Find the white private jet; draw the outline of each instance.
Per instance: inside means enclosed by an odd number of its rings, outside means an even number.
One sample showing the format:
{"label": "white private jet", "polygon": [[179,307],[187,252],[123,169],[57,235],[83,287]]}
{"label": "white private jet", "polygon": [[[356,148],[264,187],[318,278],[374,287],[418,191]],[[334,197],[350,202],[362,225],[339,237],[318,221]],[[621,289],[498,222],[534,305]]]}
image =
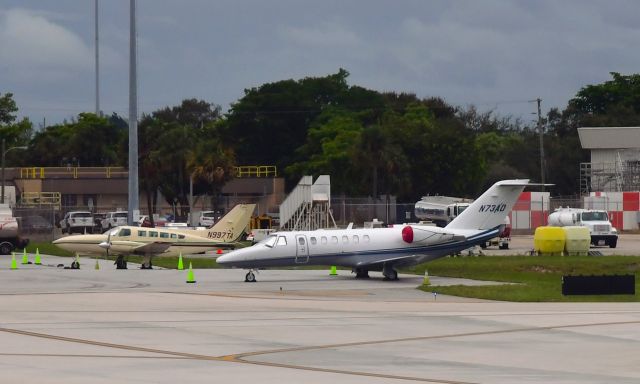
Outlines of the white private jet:
{"label": "white private jet", "polygon": [[254,270],[275,267],[313,265],[333,265],[353,268],[357,278],[368,277],[368,271],[381,271],[385,278],[391,280],[397,280],[397,268],[421,263],[452,254],[484,242],[497,236],[504,221],[523,190],[529,184],[527,180],[504,180],[496,183],[444,228],[414,224],[396,225],[389,228],[379,228],[277,232],[251,247],[239,249],[217,258],[217,263],[226,266],[249,269],[244,281],[252,282],[256,280]]}
{"label": "white private jet", "polygon": [[125,256],[133,254],[146,256],[141,268],[151,268],[151,257],[155,255],[172,256],[177,256],[182,253],[187,254],[201,253],[218,248],[232,245],[243,235],[255,208],[255,204],[238,204],[215,224],[210,228],[202,230],[195,230],[170,228],[152,228],[133,226],[119,226],[101,234],[76,235],[63,237],[52,242],[63,249],[79,254],[91,254],[98,255],[113,254],[118,255],[117,268],[126,268]]}

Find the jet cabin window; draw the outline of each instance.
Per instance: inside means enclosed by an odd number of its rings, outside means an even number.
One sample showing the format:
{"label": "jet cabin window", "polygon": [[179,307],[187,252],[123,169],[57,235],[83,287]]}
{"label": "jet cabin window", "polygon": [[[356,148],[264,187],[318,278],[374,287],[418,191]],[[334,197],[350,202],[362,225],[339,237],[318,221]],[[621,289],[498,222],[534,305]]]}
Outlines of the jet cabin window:
{"label": "jet cabin window", "polygon": [[332,236],[331,239],[331,240],[333,244],[337,244],[338,242],[338,238],[336,236]]}
{"label": "jet cabin window", "polygon": [[353,238],[353,242],[354,244],[358,244],[359,242],[359,237],[356,235],[354,235]]}
{"label": "jet cabin window", "polygon": [[149,237],[158,237],[158,232],[154,231],[150,231],[149,233]]}
{"label": "jet cabin window", "polygon": [[169,233],[161,232],[160,233],[160,238],[169,238]]}
{"label": "jet cabin window", "polygon": [[370,239],[368,235],[364,235],[363,238],[363,242],[367,243],[371,240]]}
{"label": "jet cabin window", "polygon": [[148,232],[139,230],[138,232],[138,236],[142,237],[146,237],[147,233]]}
{"label": "jet cabin window", "polygon": [[277,241],[277,236],[269,236],[264,240],[263,241],[264,245],[271,248],[274,247]]}
{"label": "jet cabin window", "polygon": [[323,236],[322,238],[321,236],[321,244],[327,244],[328,240],[327,241],[327,237]]}
{"label": "jet cabin window", "polygon": [[342,242],[345,244],[349,243],[348,242],[348,236],[344,235],[343,237],[342,235]]}
{"label": "jet cabin window", "polygon": [[317,243],[317,239],[315,237],[311,237],[310,239],[310,243],[313,245],[316,245]]}

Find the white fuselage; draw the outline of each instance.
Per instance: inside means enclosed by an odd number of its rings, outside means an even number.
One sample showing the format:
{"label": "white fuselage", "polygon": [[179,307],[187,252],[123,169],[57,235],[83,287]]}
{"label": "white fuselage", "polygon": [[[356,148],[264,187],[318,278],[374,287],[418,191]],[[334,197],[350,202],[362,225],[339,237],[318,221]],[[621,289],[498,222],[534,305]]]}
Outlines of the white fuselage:
{"label": "white fuselage", "polygon": [[[491,238],[497,230],[485,231],[459,231],[455,234],[438,227],[413,225],[397,225],[391,228],[379,228],[285,232],[278,232],[251,247],[236,250],[218,258],[217,262],[222,265],[245,268],[262,268],[292,265],[335,265],[351,267],[375,263],[380,264],[369,269],[381,269],[385,262],[394,262],[398,259],[406,259],[398,264],[409,265],[425,261],[468,248],[471,241],[479,236]],[[411,228],[412,238],[406,239],[403,234],[407,227]]]}

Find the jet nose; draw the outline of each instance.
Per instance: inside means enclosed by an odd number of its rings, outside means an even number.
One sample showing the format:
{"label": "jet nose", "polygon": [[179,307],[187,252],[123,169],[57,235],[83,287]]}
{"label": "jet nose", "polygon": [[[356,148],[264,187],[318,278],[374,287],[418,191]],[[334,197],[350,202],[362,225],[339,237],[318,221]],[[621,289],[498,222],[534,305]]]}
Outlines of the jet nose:
{"label": "jet nose", "polygon": [[231,259],[229,254],[224,254],[226,255],[221,255],[216,258],[216,263],[222,265],[229,262],[230,260]]}

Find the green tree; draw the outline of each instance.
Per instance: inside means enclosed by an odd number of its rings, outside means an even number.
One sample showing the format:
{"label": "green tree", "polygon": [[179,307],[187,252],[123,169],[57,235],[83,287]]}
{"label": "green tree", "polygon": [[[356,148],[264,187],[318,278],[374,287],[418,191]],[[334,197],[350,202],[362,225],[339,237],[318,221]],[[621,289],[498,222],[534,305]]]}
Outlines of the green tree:
{"label": "green tree", "polygon": [[308,129],[317,116],[321,114],[323,109],[331,105],[340,105],[348,88],[346,81],[349,72],[341,69],[338,73],[323,77],[311,77],[300,80],[287,80],[265,84],[259,87],[245,90],[245,95],[231,107],[221,131],[224,142],[232,145],[240,161],[247,165],[276,165],[280,170],[297,161],[296,150],[305,143]]}
{"label": "green tree", "polygon": [[[0,94],[0,137],[5,140],[5,144],[7,148],[18,146],[24,146],[28,144],[33,132],[32,124],[26,117],[16,123],[18,108],[16,102],[14,101],[12,93],[5,93],[4,95]],[[24,154],[19,152],[12,151],[7,154],[7,161],[13,164],[23,165],[26,164]]]}
{"label": "green tree", "polygon": [[[202,100],[186,99],[178,106],[162,108],[143,118],[139,127],[139,167],[141,175],[141,185],[150,203],[148,208],[151,213],[156,211],[155,191],[160,191],[169,204],[179,206],[181,216],[186,215],[189,199],[191,175],[195,173],[196,193],[219,189],[220,183],[229,179],[233,166],[226,163],[232,160],[232,152],[224,150],[219,141],[214,137],[215,131],[214,126],[220,121],[220,107]],[[223,178],[213,177],[216,164],[224,170]],[[225,163],[217,163],[213,159],[222,159],[224,154]]]}
{"label": "green tree", "polygon": [[104,166],[125,165],[127,160],[125,142],[127,139],[127,131],[113,124],[111,120],[105,117],[99,117],[92,113],[81,113],[76,121],[47,127],[43,130],[35,134],[29,145],[30,148],[27,157],[30,163],[40,166]]}

